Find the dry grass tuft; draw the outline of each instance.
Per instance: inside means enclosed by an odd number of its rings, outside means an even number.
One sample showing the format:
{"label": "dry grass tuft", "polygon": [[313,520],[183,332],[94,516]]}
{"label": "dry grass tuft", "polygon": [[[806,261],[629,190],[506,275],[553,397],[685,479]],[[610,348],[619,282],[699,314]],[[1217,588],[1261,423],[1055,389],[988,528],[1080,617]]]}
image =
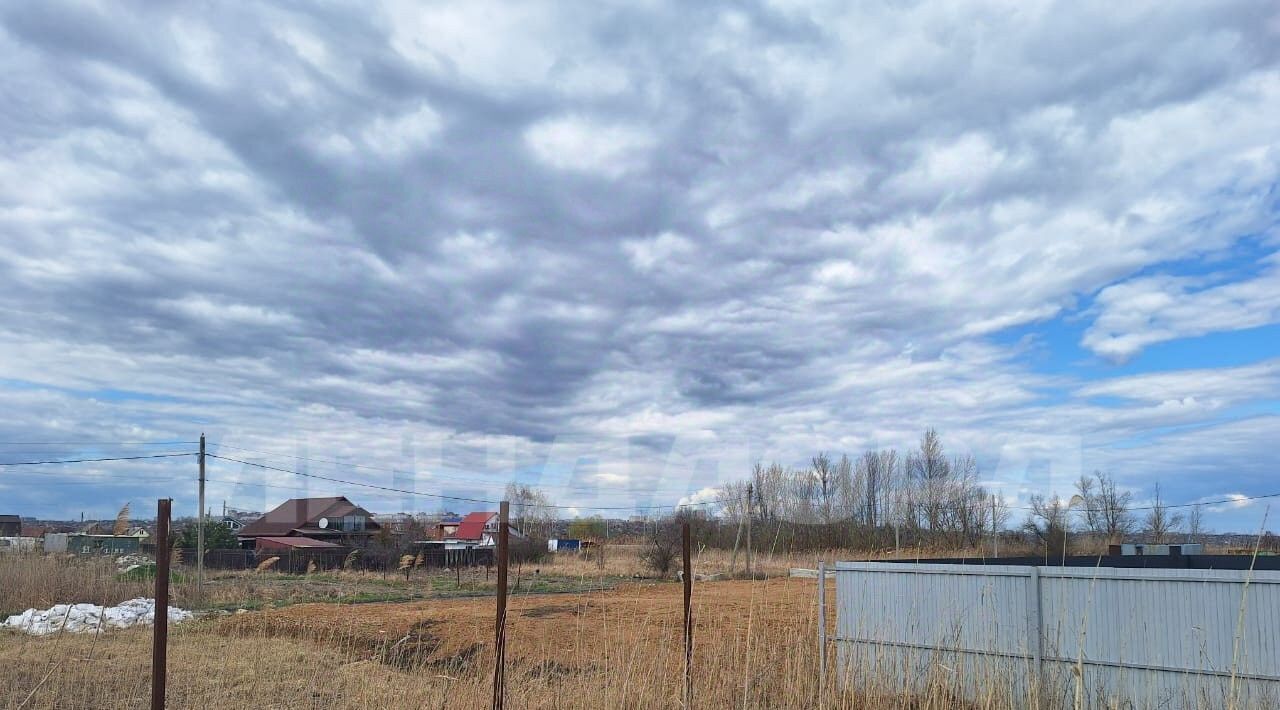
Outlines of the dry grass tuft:
{"label": "dry grass tuft", "polygon": [[126,503],[117,514],[113,530],[113,535],[119,536],[126,535],[129,529],[130,509],[130,504]]}
{"label": "dry grass tuft", "polygon": [[266,572],[270,570],[279,562],[280,558],[277,556],[272,556],[259,563],[256,567],[256,572]]}

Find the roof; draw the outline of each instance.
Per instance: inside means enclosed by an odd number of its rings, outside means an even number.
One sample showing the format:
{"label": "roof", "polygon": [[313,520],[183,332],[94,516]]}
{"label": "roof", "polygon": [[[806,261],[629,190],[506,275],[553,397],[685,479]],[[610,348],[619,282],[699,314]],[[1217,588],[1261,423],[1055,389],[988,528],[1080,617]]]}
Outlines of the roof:
{"label": "roof", "polygon": [[334,543],[301,536],[263,536],[258,538],[259,541],[284,546],[298,548],[321,549],[339,549],[343,546]]}
{"label": "roof", "polygon": [[0,515],[0,523],[21,523],[21,518],[17,515]]}
{"label": "roof", "polygon": [[[343,496],[331,497],[290,499],[237,532],[240,537],[285,536],[304,528],[308,528],[315,534],[323,533],[316,523],[322,517],[336,518],[357,513],[370,514]],[[371,520],[366,529],[376,529],[380,526]]]}
{"label": "roof", "polygon": [[483,537],[484,527],[498,513],[490,512],[474,512],[466,515],[459,524],[458,528],[453,537],[464,540],[479,540]]}

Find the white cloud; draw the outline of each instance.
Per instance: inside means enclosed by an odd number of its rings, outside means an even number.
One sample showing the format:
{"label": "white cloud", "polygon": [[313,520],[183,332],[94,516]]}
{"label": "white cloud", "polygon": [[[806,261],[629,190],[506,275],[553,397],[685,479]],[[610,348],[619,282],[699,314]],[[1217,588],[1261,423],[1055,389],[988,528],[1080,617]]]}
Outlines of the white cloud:
{"label": "white cloud", "polygon": [[641,240],[629,240],[623,243],[623,247],[629,257],[634,268],[641,272],[650,272],[661,269],[678,267],[680,260],[688,257],[694,253],[695,247],[692,241],[681,235],[669,232],[665,232],[655,237]]}
{"label": "white cloud", "polygon": [[428,105],[424,104],[413,110],[391,117],[379,117],[366,127],[362,135],[364,142],[376,153],[385,157],[402,157],[428,147],[442,129],[442,120],[439,114]]}
{"label": "white cloud", "polygon": [[712,487],[706,487],[679,499],[677,506],[697,506],[704,510],[711,512],[715,511],[714,505],[720,498],[720,491]]}
{"label": "white cloud", "polygon": [[641,126],[600,120],[577,115],[570,115],[543,121],[531,126],[525,134],[525,143],[539,160],[557,169],[599,174],[611,178],[617,178],[643,167],[656,141],[649,131]]}
{"label": "white cloud", "polygon": [[1161,276],[1132,279],[1103,289],[1097,296],[1098,315],[1081,340],[1083,345],[1101,356],[1123,361],[1156,343],[1217,332],[1245,329],[1280,322],[1280,254],[1273,254],[1261,262],[1261,272],[1255,277],[1214,285],[1205,285],[1205,278]]}

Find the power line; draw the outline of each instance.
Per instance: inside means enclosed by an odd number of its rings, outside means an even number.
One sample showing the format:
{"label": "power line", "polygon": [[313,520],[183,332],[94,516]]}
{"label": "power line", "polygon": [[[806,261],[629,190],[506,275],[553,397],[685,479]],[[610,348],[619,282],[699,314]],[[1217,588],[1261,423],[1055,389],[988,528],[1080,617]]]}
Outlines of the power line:
{"label": "power line", "polygon": [[[316,463],[334,466],[406,475],[416,478],[418,474],[415,471],[353,463],[344,461],[270,452],[218,443],[211,443],[212,446],[257,454],[270,458],[282,458],[311,463]],[[569,494],[590,495],[626,495],[627,491],[598,491],[595,486],[549,483],[540,481],[535,486],[540,489],[551,489]],[[476,484],[475,478],[453,476],[437,473],[429,473],[431,481],[444,481],[467,485]]]}
{"label": "power line", "polygon": [[[306,473],[244,460],[207,453],[207,457],[223,460],[294,475],[337,483],[385,491],[440,499],[496,505],[502,501],[441,494],[435,494],[358,482]],[[725,502],[716,500],[679,505],[631,506],[604,507],[583,505],[579,506],[567,505],[537,504],[528,507],[561,509],[616,510],[655,510],[703,505]]]}
{"label": "power line", "polygon": [[106,486],[117,486],[130,485],[136,483],[153,483],[184,482],[188,479],[173,477],[148,477],[142,478],[118,476],[101,476],[91,479],[85,479],[41,481],[40,487],[73,485],[78,486],[83,486],[87,484],[100,484]]}
{"label": "power line", "polygon": [[10,462],[0,462],[0,467],[11,466],[86,463],[135,460],[179,457],[195,455],[195,452],[185,452],[183,453],[172,453],[119,457],[49,460]]}
{"label": "power line", "polygon": [[0,446],[21,445],[88,445],[111,446],[136,446],[185,445],[198,444],[195,441],[80,441],[10,441],[8,442],[0,442]]}
{"label": "power line", "polygon": [[426,493],[391,487],[345,480],[292,470],[215,454],[206,453],[206,457],[233,462],[268,470],[276,471],[293,475],[336,483],[392,492],[442,499],[489,504],[494,504],[499,501]]}
{"label": "power line", "polygon": [[[1186,503],[1142,506],[1117,506],[1112,510],[1129,512],[1154,510],[1159,509],[1186,508],[1190,507],[1229,504],[1280,497],[1280,492],[1274,493],[1221,499],[1217,500],[1190,502]],[[1074,507],[1063,504],[1064,512],[1099,513],[1109,512],[1107,508],[1090,508]],[[1038,510],[1034,507],[1018,506],[1005,506],[1009,510],[1032,511]]]}

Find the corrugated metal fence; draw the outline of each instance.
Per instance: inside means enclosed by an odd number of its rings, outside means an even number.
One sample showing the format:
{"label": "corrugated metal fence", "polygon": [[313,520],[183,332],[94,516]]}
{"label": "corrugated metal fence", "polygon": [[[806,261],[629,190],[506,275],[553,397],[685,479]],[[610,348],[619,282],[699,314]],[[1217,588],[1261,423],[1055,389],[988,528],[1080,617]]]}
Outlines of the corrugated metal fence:
{"label": "corrugated metal fence", "polygon": [[836,564],[838,663],[845,682],[884,684],[887,677],[899,688],[944,690],[978,702],[1013,697],[1013,705],[1074,707],[1079,696],[1082,707],[1241,708],[1280,707],[1280,571],[1182,570],[861,563]]}

